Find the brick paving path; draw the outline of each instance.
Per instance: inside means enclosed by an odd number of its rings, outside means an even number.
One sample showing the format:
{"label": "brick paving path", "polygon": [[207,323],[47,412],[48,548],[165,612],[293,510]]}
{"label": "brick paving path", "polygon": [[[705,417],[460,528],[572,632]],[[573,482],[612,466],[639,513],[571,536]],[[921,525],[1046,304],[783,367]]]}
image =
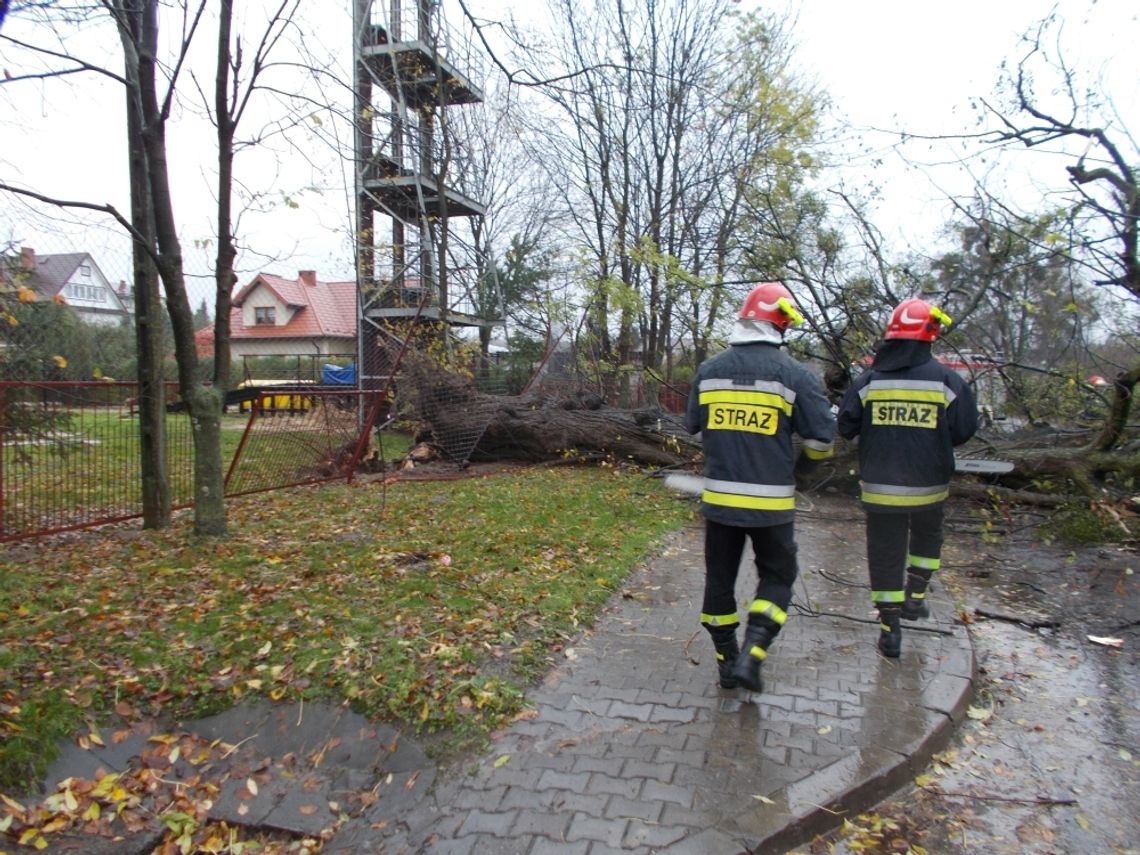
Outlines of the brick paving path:
{"label": "brick paving path", "polygon": [[[698,623],[703,582],[702,531],[698,526],[675,533],[647,565],[633,573],[627,584],[531,695],[534,712],[499,735],[489,751],[454,768],[437,769],[415,744],[340,707],[291,707],[262,703],[180,726],[198,739],[235,746],[214,773],[225,782],[211,811],[211,818],[312,836],[336,821],[338,812],[367,802],[323,848],[328,855],[368,853],[516,855],[638,853],[709,855],[786,852],[892,792],[944,745],[972,697],[973,655],[964,629],[949,622],[955,612],[940,585],[931,590],[934,621],[905,625],[902,658],[886,660],[876,652],[877,625],[867,596],[862,518],[851,499],[813,498],[797,522],[801,579],[788,623],[770,652],[763,695],[717,688],[710,640]],[[148,733],[141,729],[128,742],[87,751],[68,743],[44,783],[50,792],[63,777],[127,768],[146,747]],[[53,840],[52,852],[128,855],[152,852],[160,832],[150,829],[115,841],[69,837]],[[750,602],[755,573],[747,559],[737,601]],[[250,773],[263,779],[255,798],[237,791]],[[952,566],[957,546],[950,540],[943,555]],[[170,774],[192,776],[202,770],[179,766]]]}
{"label": "brick paving path", "polygon": [[[801,579],[796,602],[826,615],[792,614],[765,667],[765,693],[718,689],[710,642],[697,623],[702,585],[702,532],[698,526],[676,533],[652,563],[636,572],[590,632],[583,635],[531,696],[537,714],[514,724],[474,763],[438,776],[433,792],[421,794],[397,816],[383,804],[348,824],[324,851],[332,853],[582,853],[694,853],[783,852],[874,802],[899,786],[944,745],[972,697],[973,655],[963,628],[950,625],[953,608],[939,585],[930,594],[935,620],[905,628],[902,658],[886,660],[876,650],[877,627],[865,588],[862,521],[850,519],[852,504],[823,498],[798,521]],[[738,599],[749,602],[755,573],[747,563]]]}

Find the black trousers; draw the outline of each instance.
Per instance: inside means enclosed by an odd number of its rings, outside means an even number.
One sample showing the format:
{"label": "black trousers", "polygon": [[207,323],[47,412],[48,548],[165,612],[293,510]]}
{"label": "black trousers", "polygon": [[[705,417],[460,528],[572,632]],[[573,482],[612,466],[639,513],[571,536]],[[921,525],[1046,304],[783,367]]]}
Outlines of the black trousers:
{"label": "black trousers", "polygon": [[[758,578],[754,603],[750,607],[749,624],[767,625],[775,634],[784,623],[783,616],[792,600],[792,590],[798,571],[793,523],[765,527],[749,528],[729,526],[706,519],[705,548],[705,585],[702,612],[709,615],[728,615],[736,613],[735,589],[746,540],[751,538]],[[763,603],[772,603],[778,611],[763,608]]]}
{"label": "black trousers", "polygon": [[877,603],[902,603],[907,567],[913,565],[936,569],[939,563],[943,539],[944,508],[941,503],[928,509],[903,513],[886,513],[868,512],[866,523],[867,557],[873,601]]}

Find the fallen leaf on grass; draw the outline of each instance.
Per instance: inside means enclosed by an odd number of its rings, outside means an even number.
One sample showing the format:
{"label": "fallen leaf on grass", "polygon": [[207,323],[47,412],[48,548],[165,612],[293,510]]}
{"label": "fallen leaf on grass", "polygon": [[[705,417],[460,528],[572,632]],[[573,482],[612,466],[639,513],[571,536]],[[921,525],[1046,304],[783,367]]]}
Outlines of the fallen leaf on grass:
{"label": "fallen leaf on grass", "polygon": [[37,849],[41,850],[47,848],[48,844],[45,838],[44,839],[37,828],[30,828],[23,831],[18,840],[19,844],[23,846],[33,846]]}

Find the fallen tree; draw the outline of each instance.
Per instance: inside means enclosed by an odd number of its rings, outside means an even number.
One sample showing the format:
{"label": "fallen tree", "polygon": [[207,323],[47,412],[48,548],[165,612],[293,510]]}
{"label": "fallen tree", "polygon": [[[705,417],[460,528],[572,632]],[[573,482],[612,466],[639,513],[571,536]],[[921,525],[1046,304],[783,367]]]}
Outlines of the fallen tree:
{"label": "fallen tree", "polygon": [[683,429],[682,417],[664,410],[630,410],[611,407],[598,395],[573,389],[553,391],[548,387],[520,395],[489,394],[478,390],[474,377],[448,370],[424,354],[410,351],[402,356],[397,407],[401,414],[418,422],[416,442],[430,442],[454,463],[501,461],[546,462],[567,459],[607,459],[661,468],[686,465],[699,457],[700,444]]}
{"label": "fallen tree", "polygon": [[[700,440],[684,431],[682,415],[659,409],[628,410],[611,407],[597,395],[577,392],[538,392],[515,396],[480,393],[470,377],[448,372],[424,360],[406,360],[402,396],[409,415],[418,422],[417,441],[432,443],[454,463],[512,461],[537,463],[565,460],[608,460],[661,469],[699,468]],[[955,478],[954,493],[968,498],[1056,508],[1075,503],[1096,506],[1119,504],[1127,512],[1134,512],[1134,485],[1140,473],[1140,443],[1135,424],[1116,422],[1114,437],[1117,448],[1103,451],[1103,428],[1071,429],[1037,424],[1014,431],[997,426],[983,431],[961,452],[962,456],[1010,461],[1010,472]],[[801,489],[846,483],[854,490],[857,479],[857,447],[840,439],[836,441],[835,457],[800,483]]]}
{"label": "fallen tree", "polygon": [[473,392],[464,399],[435,409],[426,428],[436,437],[459,434],[486,422],[469,458],[472,462],[514,460],[542,462],[572,457],[576,459],[610,459],[663,468],[679,466],[693,462],[701,452],[699,442],[685,434],[676,415],[659,410],[630,411],[609,407],[591,397],[491,396]]}

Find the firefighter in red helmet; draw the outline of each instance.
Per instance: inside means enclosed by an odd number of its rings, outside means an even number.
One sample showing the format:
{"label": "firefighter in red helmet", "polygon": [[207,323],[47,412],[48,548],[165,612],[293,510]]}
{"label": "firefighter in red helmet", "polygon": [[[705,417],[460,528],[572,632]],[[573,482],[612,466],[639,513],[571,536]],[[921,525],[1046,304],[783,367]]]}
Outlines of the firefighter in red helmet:
{"label": "firefighter in red helmet", "polygon": [[[720,687],[762,691],[761,668],[769,647],[785,623],[797,570],[794,530],[795,472],[831,455],[835,420],[819,379],[781,349],[786,328],[803,320],[788,289],[782,283],[770,282],[754,287],[743,303],[726,350],[701,363],[691,386],[686,419],[688,431],[702,434],[705,479],[701,507],[705,520],[705,580],[701,621],[713,640]],[[739,619],[734,591],[746,540],[751,539],[758,576],[756,594],[749,607],[742,650],[738,642]],[[802,437],[802,450],[797,459],[792,434]]]}
{"label": "firefighter in red helmet", "polygon": [[951,318],[922,299],[907,299],[895,307],[869,370],[860,375],[846,392],[838,416],[838,432],[847,439],[858,437],[862,503],[866,516],[867,555],[873,602],[880,615],[879,649],[885,657],[898,658],[901,648],[901,619],[914,620],[930,616],[925,597],[930,577],[939,568],[943,534],[943,509],[955,465],[953,447],[966,442],[977,430],[978,413],[973,392],[962,377],[933,358],[932,345]]}

